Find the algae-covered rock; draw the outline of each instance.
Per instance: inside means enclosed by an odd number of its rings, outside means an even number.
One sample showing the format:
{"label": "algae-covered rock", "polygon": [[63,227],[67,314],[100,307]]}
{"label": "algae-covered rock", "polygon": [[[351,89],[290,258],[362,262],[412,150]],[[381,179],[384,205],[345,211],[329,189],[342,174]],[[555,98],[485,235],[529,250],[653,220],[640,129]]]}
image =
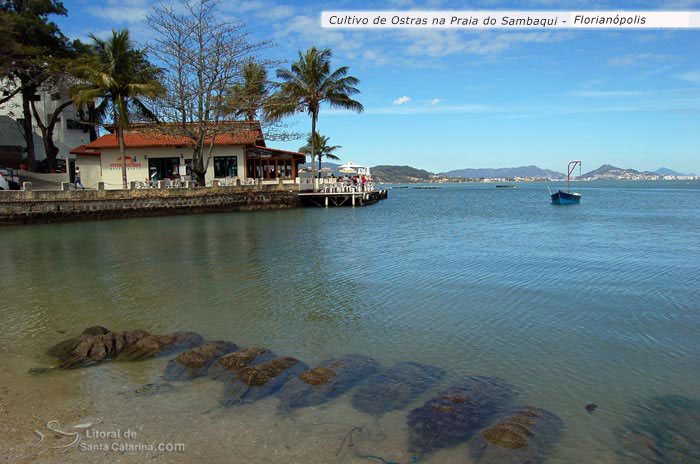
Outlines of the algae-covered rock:
{"label": "algae-covered rock", "polygon": [[174,352],[190,349],[198,346],[202,344],[204,340],[202,336],[193,332],[181,331],[163,335],[150,335],[142,338],[119,353],[118,360],[134,361],[146,359],[156,356],[160,356],[170,354]]}
{"label": "algae-covered rock", "polygon": [[64,340],[54,345],[47,350],[47,354],[61,360],[66,360],[72,357],[72,353],[75,348],[81,341],[90,336],[97,335],[103,335],[111,331],[103,326],[93,326],[87,328],[79,335],[66,340]]}
{"label": "algae-covered rock", "polygon": [[258,347],[251,347],[245,349],[227,354],[216,360],[209,369],[208,374],[210,378],[223,381],[233,381],[237,376],[239,370],[245,367],[254,366],[273,359],[278,358],[273,352],[267,349]]}
{"label": "algae-covered rock", "polygon": [[370,376],[358,389],[353,395],[351,400],[353,408],[365,413],[379,416],[387,412],[404,408],[430,387],[445,374],[444,370],[433,366],[409,362],[402,362],[386,370]]}
{"label": "algae-covered rock", "polygon": [[61,368],[72,368],[83,367],[117,357],[122,352],[149,335],[148,333],[142,330],[135,330],[133,331],[125,331],[100,333],[96,331],[91,335],[83,333],[77,339],[71,350],[67,350],[70,343],[65,343],[60,348],[57,344],[49,350],[58,355],[63,362],[58,366]]}
{"label": "algae-covered rock", "polygon": [[238,370],[236,378],[224,383],[224,394],[221,403],[224,407],[244,403],[253,402],[276,393],[291,377],[308,369],[307,365],[295,358],[289,357],[278,358],[253,366],[248,366]]}
{"label": "algae-covered rock", "polygon": [[167,363],[164,373],[163,378],[168,381],[175,380],[183,380],[192,379],[206,375],[211,365],[219,358],[225,354],[236,351],[239,348],[233,343],[222,341],[211,341],[193,349],[181,353]]}
{"label": "algae-covered rock", "polygon": [[470,453],[476,463],[523,464],[535,464],[543,462],[548,456],[559,439],[564,426],[563,421],[553,413],[546,410],[530,406],[522,406],[514,408],[508,412],[499,416],[488,426],[475,435],[469,442]]}
{"label": "algae-covered rock", "polygon": [[293,408],[318,405],[342,394],[362,380],[375,373],[379,367],[377,361],[370,357],[357,354],[348,354],[322,363],[315,368],[303,372],[291,378],[283,387],[279,394],[281,407]]}
{"label": "algae-covered rock", "polygon": [[621,463],[630,464],[687,464],[700,462],[700,400],[678,395],[664,395],[653,397],[646,401],[634,404],[634,412],[626,424],[614,432],[619,446],[617,450]]}
{"label": "algae-covered rock", "polygon": [[411,411],[408,416],[408,423],[410,430],[411,449],[427,452],[437,448],[443,448],[455,445],[468,440],[473,434],[497,413],[502,411],[507,402],[515,395],[515,388],[500,378],[484,376],[468,376],[457,385],[440,393],[435,397],[429,400],[422,406]]}

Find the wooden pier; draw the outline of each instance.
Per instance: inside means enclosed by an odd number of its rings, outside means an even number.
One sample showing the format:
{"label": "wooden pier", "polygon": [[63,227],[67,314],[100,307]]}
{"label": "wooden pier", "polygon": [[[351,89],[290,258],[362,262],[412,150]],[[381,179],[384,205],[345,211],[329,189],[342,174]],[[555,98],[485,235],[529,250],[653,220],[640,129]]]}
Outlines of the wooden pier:
{"label": "wooden pier", "polygon": [[337,193],[315,192],[303,192],[299,193],[300,202],[301,206],[322,207],[337,207],[348,206],[352,207],[369,205],[388,198],[388,190],[382,190],[376,190],[365,192],[341,192]]}

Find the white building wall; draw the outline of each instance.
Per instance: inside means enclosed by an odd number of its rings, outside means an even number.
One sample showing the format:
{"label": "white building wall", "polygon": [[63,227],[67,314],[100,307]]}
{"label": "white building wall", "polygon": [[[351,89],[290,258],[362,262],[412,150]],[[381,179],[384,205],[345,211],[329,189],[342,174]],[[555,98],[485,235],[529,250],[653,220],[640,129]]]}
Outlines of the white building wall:
{"label": "white building wall", "polygon": [[[71,149],[90,142],[88,130],[78,129],[68,129],[68,120],[77,122],[79,118],[77,109],[74,105],[70,105],[61,112],[60,119],[55,128],[53,137],[54,143],[59,149],[59,158],[67,158]],[[21,94],[17,94],[11,100],[0,106],[0,145],[25,147],[21,124],[16,120],[24,118]],[[60,104],[69,100],[67,89],[63,89],[58,100],[53,100],[52,93],[43,89],[37,92],[41,100],[34,102],[44,124],[48,119],[48,115],[54,111]],[[46,158],[41,132],[32,113],[34,133],[34,141],[36,160],[40,161]],[[2,82],[2,87],[5,88],[5,82]]]}
{"label": "white building wall", "polygon": [[85,188],[92,189],[97,188],[98,182],[102,181],[102,170],[100,157],[93,155],[78,155],[75,161],[80,170],[82,184]]}
{"label": "white building wall", "polygon": [[[163,158],[176,157],[180,158],[180,165],[185,165],[185,161],[192,158],[192,150],[187,147],[178,148],[174,147],[140,147],[126,149],[127,165],[127,182],[138,181],[148,181],[149,177],[148,166],[149,168],[148,158]],[[96,158],[100,160],[101,179],[105,184],[105,189],[122,189],[122,180],[121,159],[118,148],[101,149],[101,157],[83,155],[79,156],[75,163],[80,167],[83,185],[88,188],[93,186],[87,183],[87,172],[82,169],[95,169],[89,164],[90,158]],[[237,156],[238,168],[238,179],[245,180],[245,153],[244,146],[238,145],[231,146],[218,146],[213,148],[212,157],[221,156]],[[205,177],[208,186],[214,179],[214,160],[210,158]],[[97,180],[93,183],[96,187]]]}

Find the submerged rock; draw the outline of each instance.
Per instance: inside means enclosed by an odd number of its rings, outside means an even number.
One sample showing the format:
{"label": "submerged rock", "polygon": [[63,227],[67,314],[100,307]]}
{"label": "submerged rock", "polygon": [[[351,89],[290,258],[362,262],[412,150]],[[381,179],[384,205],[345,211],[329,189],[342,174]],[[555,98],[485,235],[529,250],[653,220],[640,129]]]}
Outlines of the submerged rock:
{"label": "submerged rock", "polygon": [[515,388],[500,378],[481,376],[468,376],[458,385],[443,392],[428,401],[422,406],[411,411],[408,416],[408,423],[410,430],[411,449],[427,452],[437,448],[444,448],[466,441],[481,427],[497,413],[503,410],[504,405],[515,395]]}
{"label": "submerged rock", "polygon": [[547,457],[558,440],[564,427],[563,421],[556,415],[546,410],[530,406],[518,407],[499,417],[489,426],[473,437],[469,444],[470,452],[476,463],[521,464],[535,464],[543,462]]}
{"label": "submerged rock", "polygon": [[191,350],[181,353],[167,363],[164,373],[163,378],[168,381],[175,380],[183,380],[192,379],[206,375],[210,367],[217,359],[226,354],[236,351],[239,348],[233,343],[222,341],[212,341]]}
{"label": "submerged rock", "polygon": [[210,368],[208,373],[209,377],[216,380],[229,381],[233,381],[236,377],[239,369],[249,366],[254,366],[278,357],[271,351],[265,348],[253,347],[227,354],[216,360]]}
{"label": "submerged rock", "polygon": [[124,350],[135,345],[144,338],[149,336],[148,332],[141,330],[135,330],[133,331],[107,332],[102,334],[84,335],[79,336],[77,342],[70,351],[66,352],[68,343],[52,352],[62,355],[58,358],[63,361],[58,368],[72,368],[83,367],[117,357]]}
{"label": "submerged rock", "polygon": [[47,350],[47,354],[61,360],[66,360],[72,357],[72,352],[81,341],[90,336],[97,335],[103,335],[111,331],[103,326],[93,326],[87,328],[79,335],[66,340],[64,340],[51,347]]}
{"label": "submerged rock", "polygon": [[118,360],[134,361],[141,360],[156,356],[166,355],[178,351],[190,349],[198,346],[202,344],[204,340],[202,336],[194,332],[182,331],[164,335],[149,335],[140,339],[119,353]]}
{"label": "submerged rock", "polygon": [[357,354],[348,354],[325,362],[313,369],[305,371],[289,379],[280,392],[280,403],[282,407],[292,408],[318,405],[342,394],[362,380],[375,373],[379,367],[378,361],[370,357]]}
{"label": "submerged rock", "polygon": [[276,393],[290,377],[309,369],[306,364],[292,357],[277,358],[254,366],[248,366],[239,370],[235,379],[225,382],[223,399],[220,403],[224,406],[230,406],[243,403],[253,402]]}
{"label": "submerged rock", "polygon": [[615,432],[619,447],[617,451],[620,457],[620,462],[633,464],[687,464],[700,462],[700,400],[678,395],[664,395],[654,397],[645,402],[635,404],[635,412],[627,423]]}
{"label": "submerged rock", "polygon": [[384,371],[371,376],[352,396],[352,407],[360,411],[378,416],[390,411],[404,408],[430,387],[445,374],[444,370],[433,366],[409,362],[402,362]]}

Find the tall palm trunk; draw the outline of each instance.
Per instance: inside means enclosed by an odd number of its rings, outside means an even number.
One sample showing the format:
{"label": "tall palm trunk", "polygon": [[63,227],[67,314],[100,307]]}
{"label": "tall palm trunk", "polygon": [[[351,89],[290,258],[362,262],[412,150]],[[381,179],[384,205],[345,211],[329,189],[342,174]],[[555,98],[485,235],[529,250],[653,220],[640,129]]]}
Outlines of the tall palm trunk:
{"label": "tall palm trunk", "polygon": [[317,192],[316,176],[315,155],[315,139],[314,135],[316,132],[316,128],[317,112],[313,111],[312,114],[312,125],[311,148],[311,157],[312,179],[313,191]]}
{"label": "tall palm trunk", "polygon": [[122,177],[123,189],[127,190],[128,186],[127,172],[125,151],[124,133],[123,129],[119,123],[116,128],[119,142],[120,155],[122,160]]}

